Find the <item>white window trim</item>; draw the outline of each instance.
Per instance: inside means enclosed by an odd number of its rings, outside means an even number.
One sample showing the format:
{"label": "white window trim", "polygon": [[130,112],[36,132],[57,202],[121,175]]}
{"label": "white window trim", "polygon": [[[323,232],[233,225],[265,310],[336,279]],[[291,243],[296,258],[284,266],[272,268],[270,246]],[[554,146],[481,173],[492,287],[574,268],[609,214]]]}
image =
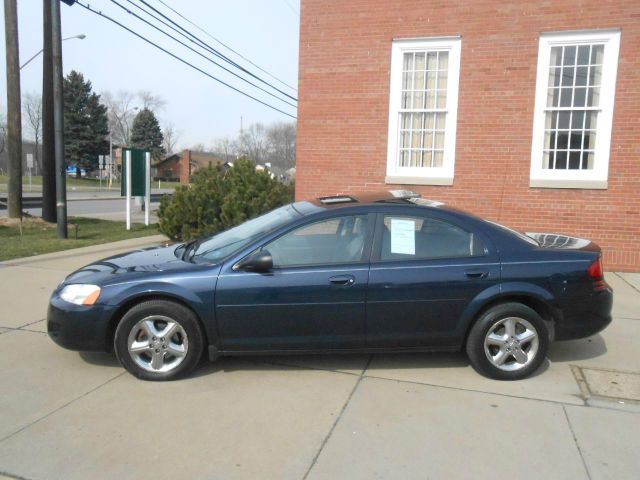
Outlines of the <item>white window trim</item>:
{"label": "white window trim", "polygon": [[[620,40],[620,30],[596,30],[588,31],[541,34],[539,44],[534,112],[531,156],[530,187],[602,189],[607,189],[609,159],[611,143],[611,136]],[[604,54],[600,92],[600,110],[594,156],[594,168],[590,170],[568,170],[542,169],[544,141],[545,111],[546,106],[550,56],[551,47],[568,44],[579,44],[582,43],[604,43]]]}
{"label": "white window trim", "polygon": [[[392,184],[453,185],[455,153],[459,82],[461,41],[459,37],[435,37],[433,38],[407,39],[395,39],[392,44],[389,104],[388,139],[387,167],[385,183]],[[399,114],[401,103],[401,92],[403,56],[404,52],[431,50],[449,51],[449,65],[448,78],[444,149],[443,158],[443,167],[400,167],[398,163],[399,147]]]}

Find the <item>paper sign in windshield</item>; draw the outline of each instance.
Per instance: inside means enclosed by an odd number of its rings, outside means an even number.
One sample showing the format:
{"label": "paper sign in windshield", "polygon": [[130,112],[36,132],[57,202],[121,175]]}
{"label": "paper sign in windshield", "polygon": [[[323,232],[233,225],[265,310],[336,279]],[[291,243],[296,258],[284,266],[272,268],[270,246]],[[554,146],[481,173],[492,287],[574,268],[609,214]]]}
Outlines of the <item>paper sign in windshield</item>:
{"label": "paper sign in windshield", "polygon": [[400,254],[415,255],[415,221],[402,219],[391,219],[391,253]]}

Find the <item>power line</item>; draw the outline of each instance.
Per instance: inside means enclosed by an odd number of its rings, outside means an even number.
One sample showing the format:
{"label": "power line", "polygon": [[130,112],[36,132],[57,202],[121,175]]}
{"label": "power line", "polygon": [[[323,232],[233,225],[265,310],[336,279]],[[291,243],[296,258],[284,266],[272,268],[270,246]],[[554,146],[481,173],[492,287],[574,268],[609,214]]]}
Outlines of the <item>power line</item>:
{"label": "power line", "polygon": [[297,92],[297,89],[277,77],[273,75],[250,60],[202,28],[173,8],[162,0],[156,0],[160,3],[191,25],[230,51],[270,77],[293,91]]}
{"label": "power line", "polygon": [[283,99],[263,88],[248,80],[201,53],[163,30],[155,25],[146,20],[135,13],[129,10],[115,0],[110,1],[131,15],[177,42],[203,58],[208,61],[221,68],[232,75],[267,94],[280,101],[295,108],[296,108],[296,105]]}
{"label": "power line", "polygon": [[300,14],[299,13],[295,8],[289,1],[290,0],[283,0],[287,5],[289,8],[295,15],[299,17]]}
{"label": "power line", "polygon": [[[254,75],[243,67],[211,47],[177,24],[170,19],[169,21],[181,28],[179,29],[153,13],[138,5],[131,0],[127,0],[127,2],[162,24],[166,26],[186,39],[190,42],[214,55],[242,71],[248,73],[267,85],[291,99],[297,102],[297,99],[279,90],[274,86]],[[148,7],[157,12],[165,18],[169,19],[152,7]]]}
{"label": "power line", "polygon": [[138,0],[143,4],[154,11],[199,42],[204,45],[217,56],[254,78],[267,85],[287,97],[295,101],[298,99],[294,97],[276,87],[235,62],[199,38],[191,32],[155,8],[144,0]]}
{"label": "power line", "polygon": [[296,119],[297,117],[286,112],[255,97],[237,88],[194,65],[136,32],[109,16],[99,11],[93,9],[89,6],[84,4],[77,0],[76,0],[76,4],[82,7],[90,12],[110,21],[149,44],[162,51],[175,59],[208,77],[221,84],[269,108],[292,118]]}

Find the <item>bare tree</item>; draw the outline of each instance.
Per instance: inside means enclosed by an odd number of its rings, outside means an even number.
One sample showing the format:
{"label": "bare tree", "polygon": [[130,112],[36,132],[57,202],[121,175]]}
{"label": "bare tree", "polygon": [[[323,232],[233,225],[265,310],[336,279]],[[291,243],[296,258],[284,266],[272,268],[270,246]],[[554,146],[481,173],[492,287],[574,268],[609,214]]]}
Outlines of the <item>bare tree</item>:
{"label": "bare tree", "polygon": [[31,132],[35,146],[34,158],[37,170],[41,169],[39,150],[42,133],[42,97],[37,94],[28,93],[24,95],[23,102],[24,121],[25,121],[27,129]]}
{"label": "bare tree", "polygon": [[268,144],[269,160],[273,165],[277,165],[285,169],[295,166],[296,142],[296,127],[295,123],[277,123],[268,127],[266,131],[266,136]]}
{"label": "bare tree", "polygon": [[245,156],[257,164],[263,163],[266,160],[268,152],[268,145],[265,126],[261,123],[256,123],[251,125],[245,130],[242,133],[239,138],[240,152],[238,152],[241,156]]}
{"label": "bare tree", "polygon": [[7,130],[6,117],[4,113],[0,113],[0,154],[4,153],[4,152],[6,148],[6,140]]}
{"label": "bare tree", "polygon": [[180,137],[180,132],[175,129],[174,125],[170,122],[166,122],[162,131],[163,135],[163,144],[166,154],[169,155],[173,154],[176,144]]}
{"label": "bare tree", "polygon": [[227,136],[215,139],[212,144],[211,151],[221,158],[227,161],[232,161],[236,158],[236,154],[238,150],[237,142],[233,139]]}
{"label": "bare tree", "polygon": [[130,92],[122,90],[114,94],[108,91],[102,92],[101,97],[108,109],[109,127],[112,139],[115,144],[122,145],[128,145],[130,141],[131,126],[135,115],[138,108],[135,104],[136,96]]}
{"label": "bare tree", "polygon": [[156,113],[164,108],[166,104],[166,102],[163,98],[148,91],[140,90],[137,95],[139,100],[141,104],[141,109],[146,108]]}
{"label": "bare tree", "polygon": [[155,113],[165,107],[166,103],[163,98],[148,91],[140,91],[136,94],[125,90],[120,90],[114,94],[108,91],[102,92],[101,97],[108,109],[109,127],[113,142],[119,145],[129,145],[133,120],[138,111],[147,108]]}
{"label": "bare tree", "polygon": [[189,148],[191,151],[200,152],[207,152],[207,150],[204,144],[202,143],[198,143],[193,145]]}

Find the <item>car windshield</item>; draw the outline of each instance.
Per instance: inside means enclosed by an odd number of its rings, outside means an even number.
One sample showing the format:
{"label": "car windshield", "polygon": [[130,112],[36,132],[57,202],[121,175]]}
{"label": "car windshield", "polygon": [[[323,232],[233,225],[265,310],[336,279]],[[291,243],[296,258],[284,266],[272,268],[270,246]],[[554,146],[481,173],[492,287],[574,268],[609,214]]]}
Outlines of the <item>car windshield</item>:
{"label": "car windshield", "polygon": [[215,262],[235,252],[244,247],[261,236],[301,216],[291,205],[286,205],[259,217],[254,218],[228,230],[222,232],[211,237],[208,237],[197,242],[191,260],[196,263],[204,263]]}
{"label": "car windshield", "polygon": [[488,220],[484,219],[484,221],[490,224],[500,228],[517,237],[531,244],[536,246],[540,246],[539,242],[525,234],[498,223]]}

